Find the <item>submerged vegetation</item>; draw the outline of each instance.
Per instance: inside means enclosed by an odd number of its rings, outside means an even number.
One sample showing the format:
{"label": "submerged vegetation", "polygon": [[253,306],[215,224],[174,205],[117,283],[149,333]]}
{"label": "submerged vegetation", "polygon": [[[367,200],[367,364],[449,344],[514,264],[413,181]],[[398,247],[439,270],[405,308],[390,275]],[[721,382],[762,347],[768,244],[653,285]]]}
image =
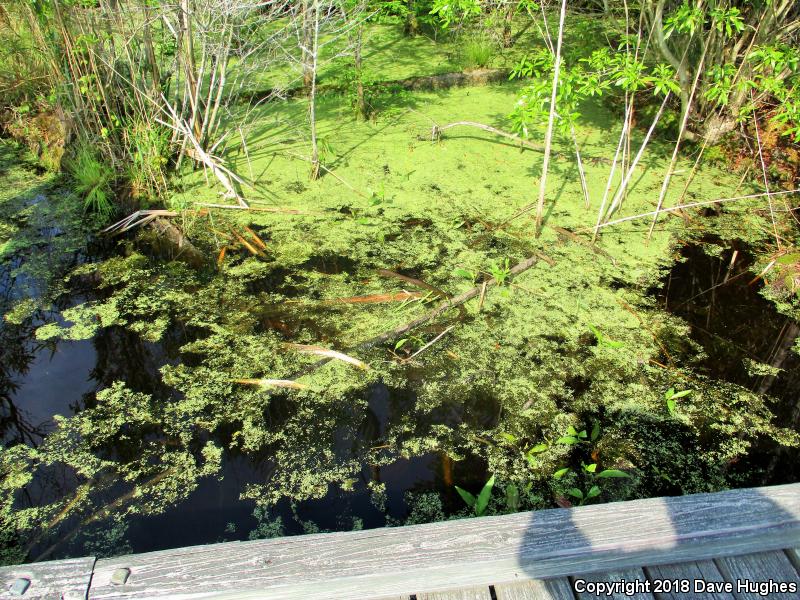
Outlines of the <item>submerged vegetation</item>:
{"label": "submerged vegetation", "polygon": [[[795,208],[800,164],[800,9],[791,1],[709,2],[439,2],[185,0],[164,2],[45,1],[9,3],[0,8],[0,104],[5,139],[0,140],[0,245],[2,255],[0,529],[3,562],[39,560],[88,552],[104,554],[189,543],[404,523],[794,481],[800,445],[797,354],[800,239]],[[158,542],[137,540],[136,529],[174,521],[210,489],[221,498],[230,489],[236,509],[213,508],[220,528]],[[92,358],[83,381],[49,379],[35,368],[65,350]],[[59,390],[60,404],[33,401],[33,384]]]}

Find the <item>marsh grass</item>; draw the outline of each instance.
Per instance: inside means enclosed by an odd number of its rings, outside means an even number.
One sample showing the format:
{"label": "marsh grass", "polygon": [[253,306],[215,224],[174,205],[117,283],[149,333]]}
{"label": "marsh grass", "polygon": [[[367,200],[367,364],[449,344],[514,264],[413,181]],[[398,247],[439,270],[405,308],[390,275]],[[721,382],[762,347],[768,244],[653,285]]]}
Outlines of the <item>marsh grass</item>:
{"label": "marsh grass", "polygon": [[461,68],[468,69],[486,68],[491,64],[496,54],[496,48],[494,43],[490,40],[482,36],[474,36],[465,40],[458,53],[458,63]]}
{"label": "marsh grass", "polygon": [[100,159],[98,155],[87,142],[80,142],[73,154],[66,162],[66,169],[73,182],[75,191],[83,200],[85,211],[95,213],[105,220],[111,215],[114,209],[112,199],[112,184],[114,176],[112,168]]}

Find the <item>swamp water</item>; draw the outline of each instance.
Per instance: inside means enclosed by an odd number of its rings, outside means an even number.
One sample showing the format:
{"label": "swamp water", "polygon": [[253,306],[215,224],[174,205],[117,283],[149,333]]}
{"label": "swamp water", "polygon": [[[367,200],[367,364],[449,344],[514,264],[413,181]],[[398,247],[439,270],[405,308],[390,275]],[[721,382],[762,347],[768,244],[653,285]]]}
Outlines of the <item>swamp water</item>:
{"label": "swamp water", "polygon": [[[321,130],[337,138],[337,176],[369,195],[360,196],[330,176],[309,184],[305,166],[269,152],[269,126],[235,168],[253,169],[294,213],[211,211],[179,222],[209,258],[208,268],[197,270],[155,254],[144,231],[87,253],[88,232],[61,223],[70,210],[56,211],[49,226],[65,232],[42,244],[34,217],[50,205],[69,206],[56,190],[13,163],[4,167],[17,192],[6,191],[8,238],[29,240],[6,251],[4,349],[18,349],[4,370],[3,538],[11,560],[150,550],[216,541],[441,519],[468,514],[453,485],[477,492],[491,473],[497,477],[490,513],[578,503],[569,491],[599,484],[601,501],[693,492],[792,479],[771,465],[798,441],[795,426],[784,420],[778,403],[755,392],[761,381],[738,379],[726,367],[747,357],[762,372],[777,334],[773,326],[741,334],[761,345],[736,355],[738,332],[728,354],[718,355],[699,334],[703,281],[719,280],[719,265],[690,249],[676,265],[675,241],[693,235],[680,219],[666,219],[649,246],[641,243],[646,225],[634,223],[605,231],[596,250],[548,225],[579,230],[591,221],[570,166],[555,164],[551,192],[557,199],[541,239],[532,239],[527,218],[504,228],[495,226],[527,201],[537,162],[529,152],[472,133],[430,143],[430,123],[413,112],[341,129],[342,106],[327,99],[320,108]],[[439,298],[379,272],[383,269],[422,281],[453,297],[538,253],[545,258],[510,282],[398,339],[365,348],[360,343],[420,316],[438,304]],[[513,85],[418,95],[416,108],[442,122],[467,118],[496,123],[496,107],[513,104]],[[726,338],[730,323],[712,318],[743,307],[772,324],[785,321],[765,299],[719,291],[706,330]],[[295,351],[288,342],[344,350],[369,365],[368,371],[337,360],[312,371],[318,358]],[[602,156],[614,136],[588,124],[578,132],[588,155]],[[657,191],[667,152],[656,153],[637,181],[637,190]],[[697,178],[700,197],[722,196],[731,178],[715,173]],[[267,245],[258,257],[228,240],[250,229]],[[264,378],[297,380],[305,389],[264,389],[237,381]],[[605,185],[605,168],[589,163],[586,176],[594,193]],[[44,272],[55,273],[49,291],[18,289]],[[586,466],[627,472],[629,477],[598,480]],[[663,394],[670,388],[689,392],[669,411]],[[736,206],[729,217],[744,224],[762,218]],[[631,213],[649,209],[645,195],[628,200]],[[202,199],[203,185],[189,180],[184,195]],[[779,374],[768,391],[778,391],[791,376]],[[48,256],[48,270],[27,267]],[[29,206],[38,186],[45,201]],[[303,112],[300,104],[270,110]],[[15,423],[42,430],[24,434]],[[56,414],[72,417],[52,424]]]}

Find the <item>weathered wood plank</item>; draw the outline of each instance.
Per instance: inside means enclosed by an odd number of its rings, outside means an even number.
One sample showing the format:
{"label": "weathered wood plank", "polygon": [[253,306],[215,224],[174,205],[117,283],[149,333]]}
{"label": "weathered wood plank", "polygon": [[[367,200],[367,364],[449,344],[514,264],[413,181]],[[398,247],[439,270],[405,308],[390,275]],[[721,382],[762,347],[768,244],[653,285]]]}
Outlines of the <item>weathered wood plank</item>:
{"label": "weathered wood plank", "polygon": [[[781,486],[562,509],[436,523],[406,527],[211,545],[101,560],[96,564],[90,597],[100,599],[172,596],[191,598],[214,596],[242,599],[261,597],[268,591],[271,599],[363,598],[409,594],[409,586],[428,592],[528,579],[545,578],[695,560],[800,546],[800,483]],[[128,566],[132,573],[126,586],[114,586],[109,582],[114,569]]]}
{"label": "weathered wood plank", "polygon": [[[726,580],[712,560],[699,561],[665,565],[648,566],[644,569],[651,583],[657,580],[674,582],[689,581],[691,586],[689,595],[693,598],[708,600],[733,600],[733,594],[722,591],[707,591],[702,582],[724,583]],[[687,593],[681,592],[680,588],[666,591],[669,584],[663,584],[660,593],[654,589],[654,595],[660,600],[681,600],[687,597]],[[695,588],[695,580],[699,582],[701,587]]]}
{"label": "weathered wood plank", "polygon": [[488,584],[487,585],[478,587],[429,593],[416,594],[417,600],[491,600],[491,597]]}
{"label": "weathered wood plank", "polygon": [[794,548],[792,549],[788,549],[785,551],[789,559],[798,571],[800,573],[800,548]]}
{"label": "weathered wood plank", "polygon": [[494,585],[497,600],[574,600],[573,588],[568,578],[557,578],[543,580],[539,579],[520,582]]}
{"label": "weathered wood plank", "polygon": [[[36,599],[55,598],[67,600],[77,600],[86,598],[89,587],[95,561],[94,557],[79,558],[4,567],[0,567],[0,598],[4,600],[8,598],[23,598],[27,600]],[[12,594],[10,588],[19,577],[30,581],[30,585],[22,596]]]}
{"label": "weathered wood plank", "polygon": [[[633,600],[654,600],[653,594],[642,590],[647,590],[647,578],[642,568],[630,568],[606,573],[576,576],[571,578],[574,589],[579,600],[597,600],[598,597]],[[590,588],[586,588],[582,586],[601,582],[607,584],[622,583],[631,587],[618,590],[614,589],[609,592],[599,594]]]}
{"label": "weathered wood plank", "polygon": [[[741,600],[763,600],[765,594],[760,594],[758,588],[740,588],[740,584],[766,585],[770,580],[777,583],[788,583],[793,582],[800,591],[800,575],[785,553],[781,551],[770,551],[730,557],[723,557],[716,560],[716,564],[726,580],[734,584],[734,596]],[[784,593],[777,592],[767,594],[770,599],[782,600],[797,599],[798,593]]]}

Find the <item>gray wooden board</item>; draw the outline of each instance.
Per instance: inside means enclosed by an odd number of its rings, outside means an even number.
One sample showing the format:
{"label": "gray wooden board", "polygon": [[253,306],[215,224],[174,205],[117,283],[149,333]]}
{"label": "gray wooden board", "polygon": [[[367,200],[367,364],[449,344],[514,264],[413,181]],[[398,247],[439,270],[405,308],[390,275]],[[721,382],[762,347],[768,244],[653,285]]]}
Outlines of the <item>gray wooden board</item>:
{"label": "gray wooden board", "polygon": [[793,549],[787,549],[786,553],[788,557],[799,573],[800,571],[800,548],[795,548]]}
{"label": "gray wooden board", "polygon": [[568,578],[558,578],[543,580],[539,579],[520,582],[494,585],[495,589],[497,600],[574,600],[574,595],[571,583]]}
{"label": "gray wooden board", "polygon": [[[86,597],[89,587],[95,562],[95,557],[78,558],[4,567],[0,567],[0,598],[21,598],[25,600],[51,598],[69,600],[78,600]],[[30,580],[30,584],[23,596],[13,595],[8,590],[17,578],[24,578]]]}
{"label": "gray wooden board", "polygon": [[[654,600],[654,595],[645,591],[648,580],[642,568],[630,568],[611,572],[576,576],[571,578],[576,595],[579,600],[597,600],[598,597],[634,600]],[[578,587],[579,580],[583,580],[586,584],[599,582],[610,583],[623,582],[627,585],[632,585],[631,590],[621,590],[617,592],[601,594],[585,590],[581,592]]]}
{"label": "gray wooden board", "polygon": [[488,585],[477,587],[429,593],[416,594],[417,600],[491,600],[491,597]]}
{"label": "gray wooden board", "polygon": [[705,582],[724,583],[726,580],[712,560],[699,561],[665,565],[646,566],[645,571],[650,581],[659,580],[664,581],[660,593],[654,589],[654,596],[660,600],[679,600],[687,597],[687,594],[680,591],[682,588],[667,590],[667,586],[674,585],[666,582],[677,582],[688,581],[690,585],[690,597],[708,600],[733,600],[734,596],[730,593],[722,591],[706,591]]}
{"label": "gray wooden board", "polygon": [[[757,591],[743,590],[737,591],[737,583],[747,581],[758,583],[765,583],[771,580],[775,582],[794,582],[800,591],[800,575],[784,551],[771,551],[721,558],[716,561],[720,571],[728,581],[734,584],[734,595],[737,599],[748,600],[762,600],[765,596]],[[768,596],[771,600],[794,599],[798,597],[798,593],[790,593],[769,593]]]}
{"label": "gray wooden board", "polygon": [[[405,595],[415,590],[430,592],[531,579],[561,577],[577,573],[605,572],[644,565],[665,564],[800,546],[800,483],[780,486],[587,506],[354,532],[320,534],[247,542],[232,542],[99,560],[96,565],[90,593],[91,599],[172,597],[177,598],[260,598],[267,593],[271,599],[348,599]],[[110,583],[112,572],[121,566],[132,569],[128,584],[116,587]]]}

